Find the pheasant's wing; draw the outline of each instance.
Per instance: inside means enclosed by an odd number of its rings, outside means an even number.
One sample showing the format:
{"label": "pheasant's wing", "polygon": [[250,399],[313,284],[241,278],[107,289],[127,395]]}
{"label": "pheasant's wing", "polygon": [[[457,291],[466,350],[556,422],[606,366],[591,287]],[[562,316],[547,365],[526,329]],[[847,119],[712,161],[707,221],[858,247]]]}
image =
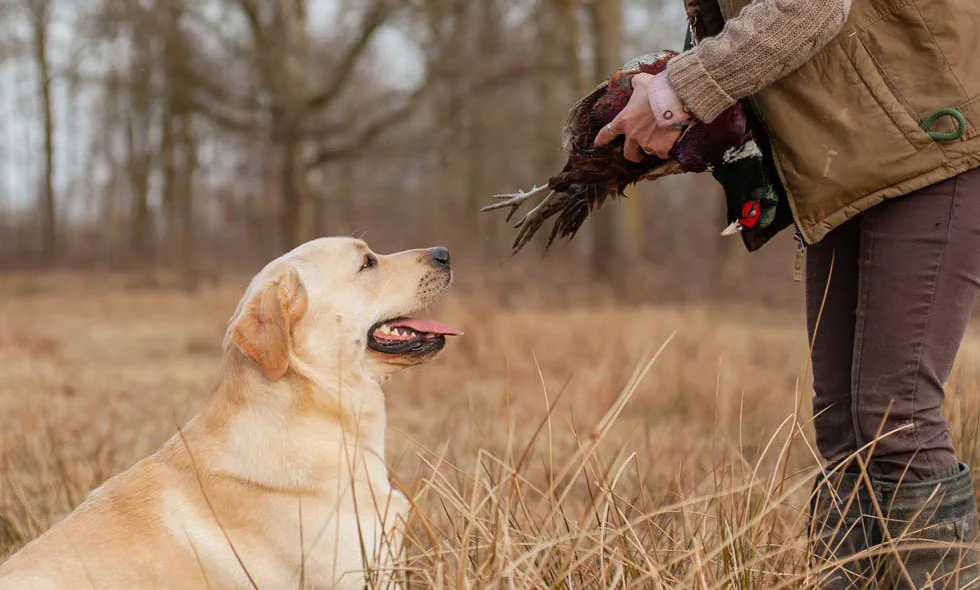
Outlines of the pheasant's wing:
{"label": "pheasant's wing", "polygon": [[605,93],[608,86],[608,80],[605,80],[588,94],[580,99],[570,108],[563,128],[562,149],[568,153],[572,152],[574,139],[579,135],[583,127],[588,124],[591,111],[597,102]]}

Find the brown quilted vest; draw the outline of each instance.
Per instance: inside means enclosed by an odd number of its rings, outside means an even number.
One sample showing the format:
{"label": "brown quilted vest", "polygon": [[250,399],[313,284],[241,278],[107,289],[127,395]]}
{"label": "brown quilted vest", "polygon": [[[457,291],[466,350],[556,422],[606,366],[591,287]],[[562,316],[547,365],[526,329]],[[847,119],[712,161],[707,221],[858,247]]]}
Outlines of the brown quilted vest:
{"label": "brown quilted vest", "polygon": [[[980,165],[980,0],[853,0],[849,17],[839,35],[804,65],[751,98],[771,138],[773,156],[799,231],[808,243],[815,243],[842,222],[888,198],[899,196],[946,179]],[[752,0],[720,0],[718,6],[724,19],[734,16]],[[694,28],[711,27],[711,0],[688,0],[701,5],[703,15]],[[965,125],[961,126],[955,115],[961,112]]]}

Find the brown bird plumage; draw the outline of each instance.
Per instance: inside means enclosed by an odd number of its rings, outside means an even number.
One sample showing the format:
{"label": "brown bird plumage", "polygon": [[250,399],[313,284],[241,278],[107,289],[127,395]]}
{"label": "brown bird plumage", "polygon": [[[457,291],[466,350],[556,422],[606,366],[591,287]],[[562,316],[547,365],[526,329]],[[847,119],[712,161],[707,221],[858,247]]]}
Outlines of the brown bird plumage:
{"label": "brown bird plumage", "polygon": [[664,51],[635,58],[571,107],[564,127],[563,150],[569,155],[561,173],[550,178],[546,185],[511,194],[495,195],[498,201],[481,209],[487,211],[509,207],[508,222],[525,202],[538,195],[546,193],[545,197],[515,225],[519,230],[512,247],[515,253],[525,245],[548,219],[557,215],[546,245],[547,250],[557,237],[572,239],[591,211],[600,207],[609,196],[622,196],[626,188],[644,178],[649,179],[684,172],[700,172],[721,159],[726,150],[742,144],[751,136],[744,115],[739,105],[728,110],[710,124],[692,124],[673,147],[670,159],[665,160],[655,156],[647,156],[640,162],[631,162],[623,156],[624,135],[604,147],[594,147],[594,137],[627,105],[632,93],[632,77],[638,73],[656,74],[662,72],[675,52]]}

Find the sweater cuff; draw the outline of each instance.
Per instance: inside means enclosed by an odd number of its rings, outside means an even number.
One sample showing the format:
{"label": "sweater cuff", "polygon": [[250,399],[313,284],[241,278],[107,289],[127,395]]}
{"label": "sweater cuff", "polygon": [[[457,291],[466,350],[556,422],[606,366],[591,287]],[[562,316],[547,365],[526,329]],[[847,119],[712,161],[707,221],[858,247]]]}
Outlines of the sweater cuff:
{"label": "sweater cuff", "polygon": [[671,86],[667,72],[663,71],[651,77],[648,87],[648,98],[657,126],[663,128],[673,127],[679,129],[685,128],[692,118],[692,114]]}
{"label": "sweater cuff", "polygon": [[702,122],[709,123],[725,110],[735,104],[735,100],[725,92],[709,74],[699,58],[696,52],[690,50],[676,56],[669,61],[667,66],[668,78],[676,93],[681,99],[686,107]]}

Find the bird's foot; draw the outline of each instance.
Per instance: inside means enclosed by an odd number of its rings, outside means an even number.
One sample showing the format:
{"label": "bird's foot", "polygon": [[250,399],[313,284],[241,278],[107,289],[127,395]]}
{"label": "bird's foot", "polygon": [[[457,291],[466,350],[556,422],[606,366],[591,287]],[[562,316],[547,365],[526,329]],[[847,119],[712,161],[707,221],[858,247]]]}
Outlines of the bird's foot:
{"label": "bird's foot", "polygon": [[510,220],[524,202],[548,190],[548,185],[539,186],[535,185],[527,192],[520,190],[516,193],[502,194],[498,194],[493,197],[499,201],[483,207],[479,211],[484,212],[509,207],[511,209],[507,215],[506,222]]}
{"label": "bird's foot", "polygon": [[544,215],[545,209],[555,196],[555,191],[550,191],[546,197],[532,209],[525,214],[520,221],[513,226],[519,229],[518,235],[516,237],[512,248],[516,251],[523,247],[533,236],[542,225],[546,219]]}

